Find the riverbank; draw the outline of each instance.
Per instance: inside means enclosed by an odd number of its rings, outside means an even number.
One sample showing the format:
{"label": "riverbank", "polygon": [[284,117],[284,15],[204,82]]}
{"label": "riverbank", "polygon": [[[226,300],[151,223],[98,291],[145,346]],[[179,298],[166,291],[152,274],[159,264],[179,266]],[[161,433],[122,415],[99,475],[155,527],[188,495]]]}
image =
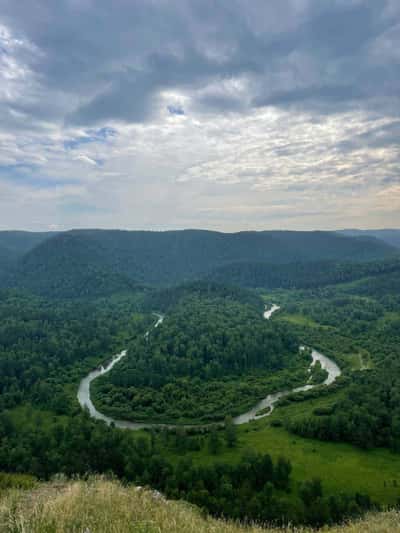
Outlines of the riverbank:
{"label": "riverbank", "polygon": [[[97,410],[92,401],[90,391],[90,385],[96,378],[109,372],[121,359],[127,355],[127,351],[123,350],[121,353],[116,355],[106,367],[102,367],[91,372],[81,381],[78,391],[77,397],[80,404],[83,409],[87,409],[93,418],[104,421],[109,425],[113,424],[117,427],[122,429],[137,430],[148,428],[170,428],[183,427],[187,428],[200,427],[209,427],[210,423],[203,426],[132,422],[125,420],[120,420],[104,414]],[[268,395],[248,411],[234,418],[233,422],[237,425],[244,424],[270,415],[279,400],[292,393],[310,390],[316,385],[306,384],[306,385]],[[334,361],[313,349],[311,353],[312,360],[310,368],[315,365],[317,361],[321,364],[321,368],[327,371],[328,375],[323,384],[328,385],[334,382],[337,377],[341,375],[341,371]],[[266,320],[270,319],[274,313],[280,309],[279,305],[273,304],[269,309],[266,307],[263,315]],[[164,317],[161,315],[156,315],[158,318],[153,327],[156,328],[163,322]],[[150,330],[145,333],[145,338],[149,338]]]}

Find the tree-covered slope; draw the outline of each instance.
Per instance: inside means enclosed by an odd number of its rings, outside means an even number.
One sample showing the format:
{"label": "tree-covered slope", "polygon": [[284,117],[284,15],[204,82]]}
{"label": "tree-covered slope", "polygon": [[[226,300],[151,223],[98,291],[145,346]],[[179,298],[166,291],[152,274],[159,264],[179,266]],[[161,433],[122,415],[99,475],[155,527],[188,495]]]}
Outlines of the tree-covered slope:
{"label": "tree-covered slope", "polygon": [[379,239],[388,244],[395,247],[400,248],[400,229],[386,229],[368,230],[349,229],[337,232],[343,235],[350,236],[366,236],[373,237]]}
{"label": "tree-covered slope", "polygon": [[61,298],[85,298],[105,296],[132,290],[135,286],[134,281],[118,271],[114,271],[103,259],[102,248],[90,240],[79,234],[75,235],[67,232],[45,241],[22,258],[4,280],[3,285],[25,289],[46,297]]}
{"label": "tree-covered slope", "polygon": [[54,237],[58,233],[52,232],[39,232],[17,231],[0,231],[0,250],[6,250],[15,258],[21,256],[48,238]]}
{"label": "tree-covered slope", "polygon": [[0,280],[9,271],[13,264],[15,260],[15,256],[12,254],[10,252],[6,247],[0,245]]}
{"label": "tree-covered slope", "polygon": [[207,279],[219,283],[227,283],[238,286],[269,289],[280,288],[293,289],[322,287],[328,285],[349,282],[368,277],[374,278],[378,277],[383,278],[392,274],[400,273],[400,259],[389,259],[380,261],[364,262],[319,261],[307,262],[296,262],[278,265],[269,263],[241,262],[222,266],[207,275]]}
{"label": "tree-covered slope", "polygon": [[199,278],[218,268],[232,263],[249,262],[267,262],[275,264],[329,260],[365,261],[394,256],[395,252],[393,248],[375,239],[346,237],[330,232],[294,232],[284,231],[225,233],[197,230],[156,232],[101,230],[76,230],[56,235],[46,240],[24,255],[8,282],[9,285],[27,288],[39,293],[49,294],[53,292],[68,296],[85,291],[85,283],[81,283],[81,277],[91,276],[94,271],[98,276],[116,274],[140,283],[161,284],[174,284]]}
{"label": "tree-covered slope", "polygon": [[[242,303],[229,293],[221,297],[216,291],[210,294],[195,292],[184,294],[175,305],[169,308],[162,324],[145,336],[140,335],[128,345],[128,355],[106,375],[99,378],[91,385],[95,401],[100,410],[120,419],[145,420],[152,422],[199,423],[221,421],[228,415],[236,416],[244,412],[265,395],[265,391],[295,383],[306,383],[308,376],[306,370],[309,363],[307,357],[298,352],[299,341],[284,326],[266,321],[258,307]],[[283,383],[280,373],[288,369]],[[272,383],[280,377],[281,381]]]}
{"label": "tree-covered slope", "polygon": [[16,262],[32,249],[48,238],[55,235],[54,233],[42,232],[8,231],[0,231],[0,284],[2,283],[2,279],[15,268]]}
{"label": "tree-covered slope", "polygon": [[222,280],[218,283],[210,280],[200,280],[191,282],[176,286],[147,291],[142,303],[143,310],[151,312],[157,311],[164,313],[178,304],[184,298],[191,296],[210,298],[221,298],[227,301],[234,301],[238,303],[248,305],[254,308],[261,314],[264,308],[264,302],[260,295],[253,291],[231,284],[225,284]]}
{"label": "tree-covered slope", "polygon": [[[37,406],[65,413],[71,406],[72,398],[65,399],[64,383],[75,379],[75,387],[80,379],[94,364],[91,358],[97,359],[108,358],[120,345],[121,340],[116,337],[124,332],[128,336],[137,330],[143,332],[145,325],[139,326],[133,316],[133,310],[137,307],[134,297],[104,301],[76,302],[65,301],[53,302],[25,293],[0,290],[0,415],[5,410],[31,402]],[[0,442],[3,437],[0,420]],[[75,377],[71,378],[70,372],[75,372]],[[0,465],[2,457],[0,450]]]}
{"label": "tree-covered slope", "polygon": [[286,319],[297,324],[298,334],[313,346],[317,346],[326,353],[341,354],[344,363],[350,358],[354,370],[345,377],[347,385],[342,394],[327,412],[314,414],[297,420],[290,424],[291,430],[304,436],[339,442],[347,442],[363,448],[388,447],[397,454],[400,450],[400,271],[395,271],[381,276],[369,277],[351,283],[314,290],[289,294],[287,305]]}

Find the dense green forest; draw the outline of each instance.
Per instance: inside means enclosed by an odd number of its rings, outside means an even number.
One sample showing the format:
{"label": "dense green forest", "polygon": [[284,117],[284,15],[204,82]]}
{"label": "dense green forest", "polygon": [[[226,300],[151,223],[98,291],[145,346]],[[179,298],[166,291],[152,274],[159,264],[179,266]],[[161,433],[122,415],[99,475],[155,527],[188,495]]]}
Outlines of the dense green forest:
{"label": "dense green forest", "polygon": [[137,337],[128,347],[128,356],[108,374],[93,382],[94,399],[100,410],[119,418],[167,422],[181,421],[195,423],[223,420],[226,415],[236,415],[250,407],[265,395],[265,390],[276,390],[283,386],[305,383],[307,379],[306,369],[310,361],[306,354],[299,353],[299,340],[283,325],[273,325],[263,319],[260,309],[234,300],[228,291],[225,297],[216,296],[211,293],[196,293],[192,295],[179,291],[183,296],[168,312],[161,327],[151,331],[148,336]]}
{"label": "dense green forest", "polygon": [[39,232],[17,231],[0,231],[0,248],[3,253],[7,254],[7,258],[12,261],[22,257],[31,250],[47,239],[56,236],[57,232]]}
{"label": "dense green forest", "polygon": [[156,310],[160,312],[167,312],[181,301],[184,297],[194,296],[210,298],[223,298],[226,302],[231,301],[251,306],[261,314],[265,306],[264,302],[260,295],[255,292],[244,289],[235,285],[218,283],[207,280],[200,280],[176,286],[150,291],[146,291],[142,305],[142,309],[150,312]]}
{"label": "dense green forest", "polygon": [[131,298],[105,302],[100,300],[92,303],[74,303],[60,302],[56,304],[28,294],[11,291],[0,291],[0,409],[9,408],[28,402],[51,409],[58,413],[68,413],[74,410],[74,400],[67,394],[65,383],[77,382],[84,371],[90,369],[94,362],[109,357],[121,343],[123,337],[130,338],[138,331],[142,332],[149,320],[133,314],[138,302]]}
{"label": "dense green forest", "polygon": [[345,230],[338,231],[338,233],[348,236],[368,236],[377,238],[385,242],[390,245],[395,247],[400,248],[400,229],[387,229],[367,230],[349,229]]}
{"label": "dense green forest", "polygon": [[[290,479],[291,463],[283,458],[272,461],[268,454],[260,455],[253,452],[240,452],[236,464],[220,462],[203,468],[186,459],[171,463],[164,457],[167,449],[183,455],[186,450],[203,450],[217,458],[221,448],[237,449],[238,437],[234,426],[227,419],[225,429],[192,437],[180,432],[136,436],[92,420],[85,413],[81,414],[74,397],[79,377],[104,360],[123,343],[143,341],[143,334],[152,322],[151,315],[137,314],[143,299],[132,300],[131,296],[86,303],[51,302],[23,293],[3,291],[0,295],[1,340],[0,469],[7,472],[29,473],[45,479],[56,473],[71,475],[111,471],[121,478],[157,488],[171,498],[184,498],[206,509],[215,516],[229,516],[240,519],[303,522],[318,524],[357,514],[373,505],[367,495],[348,493],[336,498],[324,495],[320,481],[311,477],[291,495],[294,486]],[[282,326],[272,327],[260,317],[259,307],[235,300],[235,292],[221,287],[221,296],[187,295],[187,291],[176,308],[166,329],[155,330],[148,342],[156,342],[171,354],[184,342],[190,343],[190,335],[198,335],[202,316],[207,324],[202,355],[210,365],[208,370],[204,366],[204,382],[208,371],[216,372],[210,363],[217,362],[234,376],[249,366],[268,365],[271,370],[282,365],[277,350],[291,358],[297,351],[297,339]],[[253,350],[236,360],[235,349],[244,348],[246,342],[252,342]],[[168,346],[169,333],[177,333],[176,346]],[[252,339],[263,342],[268,351],[261,350]],[[182,322],[190,324],[188,330],[178,331]],[[227,340],[236,332],[238,345]],[[248,334],[250,326],[257,333],[255,338]],[[215,352],[213,342],[221,346]],[[206,331],[213,335],[207,340]]]}
{"label": "dense green forest", "polygon": [[355,262],[322,261],[314,262],[300,262],[277,265],[266,263],[255,263],[245,262],[230,264],[215,270],[206,277],[218,283],[228,283],[245,287],[262,288],[272,289],[277,288],[297,289],[304,288],[316,288],[328,285],[349,282],[367,277],[386,277],[389,273],[400,273],[400,260],[395,258],[390,260],[359,263]]}
{"label": "dense green forest", "polygon": [[8,280],[10,274],[24,255],[42,242],[47,238],[55,234],[50,233],[15,231],[0,231],[0,284]]}
{"label": "dense green forest", "polygon": [[[0,468],[4,471],[29,473],[46,480],[56,473],[70,475],[110,472],[127,481],[150,486],[163,492],[168,498],[185,499],[198,505],[214,515],[254,521],[261,521],[321,524],[340,520],[376,506],[367,495],[346,493],[336,496],[325,497],[320,480],[313,478],[304,480],[295,498],[288,498],[293,489],[291,478],[292,464],[282,456],[274,462],[268,454],[258,454],[249,450],[241,454],[234,465],[219,461],[209,466],[196,466],[190,459],[184,457],[174,464],[163,458],[164,448],[160,445],[168,436],[157,437],[153,434],[134,438],[131,433],[106,427],[83,414],[63,420],[58,419],[46,420],[27,411],[23,426],[16,423],[7,413],[0,413]],[[176,439],[181,447],[187,438],[177,435]]]}
{"label": "dense green forest", "polygon": [[394,272],[381,277],[367,278],[354,283],[339,285],[318,290],[287,293],[287,311],[281,320],[291,322],[300,336],[327,353],[335,353],[342,363],[355,369],[346,376],[347,384],[343,395],[326,411],[307,418],[297,419],[289,424],[290,430],[301,435],[340,442],[348,442],[366,449],[383,446],[396,452],[400,451],[400,383],[399,379],[400,343],[400,273]]}
{"label": "dense green forest", "polygon": [[[269,264],[276,265],[325,261],[369,261],[394,257],[399,254],[399,250],[373,237],[348,237],[332,232],[305,232],[273,231],[226,233],[198,230],[155,232],[100,230],[75,230],[53,234],[39,234],[0,232],[0,254],[11,258],[10,246],[14,238],[17,254],[11,268],[6,265],[0,277],[0,284],[4,287],[21,287],[46,297],[66,298],[107,296],[129,290],[133,284],[174,285],[199,279],[217,270],[217,282],[222,280],[217,269],[227,266],[226,279],[222,279],[223,283],[230,283],[228,273],[233,272],[232,282],[235,282],[236,263],[267,263],[260,268],[269,270]],[[249,275],[245,266],[245,278]]]}
{"label": "dense green forest", "polygon": [[[4,288],[0,293],[0,471],[26,473],[45,479],[59,472],[69,476],[109,472],[124,480],[159,489],[169,498],[186,499],[213,514],[243,520],[320,524],[337,521],[380,504],[393,503],[399,498],[400,440],[400,278],[399,261],[393,249],[373,239],[353,239],[328,233],[262,232],[225,235],[212,232],[174,232],[160,233],[78,231],[55,235],[16,234],[0,234],[0,276]],[[121,419],[188,424],[194,426],[133,432],[120,430],[93,419],[78,404],[76,396],[80,380],[125,348],[129,353],[112,370],[92,383],[92,398],[99,411]],[[316,348],[337,362],[344,374],[332,384],[285,396],[269,417],[236,427],[232,417],[247,410],[268,393],[324,381],[327,373],[317,364],[309,374],[310,352],[298,350],[300,344]],[[269,321],[262,318],[264,304],[282,306]],[[154,329],[154,311],[165,315],[162,325]]]}

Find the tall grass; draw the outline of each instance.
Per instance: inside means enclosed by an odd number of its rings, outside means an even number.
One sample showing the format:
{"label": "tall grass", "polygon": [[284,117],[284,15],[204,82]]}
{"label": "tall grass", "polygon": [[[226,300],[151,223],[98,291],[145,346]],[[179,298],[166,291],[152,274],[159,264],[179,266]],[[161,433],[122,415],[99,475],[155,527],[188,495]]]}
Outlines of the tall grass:
{"label": "tall grass", "polygon": [[[93,478],[87,481],[57,482],[41,485],[30,490],[12,489],[0,494],[0,531],[6,533],[169,533],[279,533],[274,528],[248,527],[213,519],[204,515],[196,508],[186,503],[166,501],[162,496],[147,490],[122,486],[120,483],[99,478]],[[369,516],[360,521],[326,530],[332,533],[385,533],[400,532],[400,514],[393,511]]]}

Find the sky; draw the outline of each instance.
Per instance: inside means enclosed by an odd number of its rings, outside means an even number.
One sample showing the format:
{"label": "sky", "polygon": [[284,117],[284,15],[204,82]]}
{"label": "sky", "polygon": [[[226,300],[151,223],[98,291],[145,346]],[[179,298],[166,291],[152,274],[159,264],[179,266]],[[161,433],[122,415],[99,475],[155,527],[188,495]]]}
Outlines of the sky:
{"label": "sky", "polygon": [[276,229],[323,229],[400,227],[400,0],[0,0],[0,229],[56,230],[85,227],[140,229],[204,228],[225,231]]}

